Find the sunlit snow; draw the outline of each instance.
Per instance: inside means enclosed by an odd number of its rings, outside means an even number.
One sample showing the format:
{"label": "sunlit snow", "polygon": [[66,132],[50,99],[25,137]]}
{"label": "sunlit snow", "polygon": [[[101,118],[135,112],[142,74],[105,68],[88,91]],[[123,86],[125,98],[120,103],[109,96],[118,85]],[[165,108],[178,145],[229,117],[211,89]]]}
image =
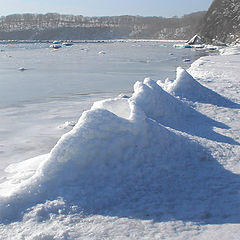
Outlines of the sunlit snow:
{"label": "sunlit snow", "polygon": [[240,165],[239,161],[240,153],[239,70],[240,59],[235,50],[233,55],[209,56],[201,58],[192,64],[190,69],[177,68],[176,80],[172,81],[155,81],[150,78],[140,79],[133,85],[133,93],[126,97],[118,97],[97,101],[87,110],[83,112],[76,124],[65,121],[63,127],[74,127],[70,131],[64,134],[48,154],[43,155],[10,165],[5,169],[9,173],[0,185],[0,234],[3,239],[17,238],[26,239],[235,239],[239,236],[240,210]]}

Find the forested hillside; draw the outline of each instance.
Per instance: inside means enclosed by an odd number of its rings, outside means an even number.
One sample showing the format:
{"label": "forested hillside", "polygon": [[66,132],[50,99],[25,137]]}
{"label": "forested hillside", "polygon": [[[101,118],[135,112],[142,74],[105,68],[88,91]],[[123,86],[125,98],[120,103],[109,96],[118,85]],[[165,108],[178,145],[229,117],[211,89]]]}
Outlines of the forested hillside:
{"label": "forested hillside", "polygon": [[198,12],[192,14],[186,15],[180,18],[176,17],[169,18],[155,17],[127,16],[101,17],[89,17],[69,15],[61,15],[56,13],[40,14],[17,14],[0,17],[0,39],[4,40],[5,39],[40,40],[61,39],[104,39],[127,38],[165,39],[188,39],[195,34],[206,12]]}

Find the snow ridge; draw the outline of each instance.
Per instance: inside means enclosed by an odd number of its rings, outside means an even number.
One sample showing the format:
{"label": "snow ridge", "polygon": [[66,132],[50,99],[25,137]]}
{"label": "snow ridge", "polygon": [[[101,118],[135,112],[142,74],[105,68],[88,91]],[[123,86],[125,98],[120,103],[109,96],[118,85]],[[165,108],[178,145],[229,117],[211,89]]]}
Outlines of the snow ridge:
{"label": "snow ridge", "polygon": [[167,82],[165,87],[166,91],[172,94],[181,98],[184,98],[193,102],[198,102],[212,104],[218,106],[232,108],[239,108],[240,106],[239,104],[234,103],[230,100],[222,96],[208,88],[202,85],[193,78],[187,71],[180,67],[177,68],[177,73],[176,80],[173,82]]}
{"label": "snow ridge", "polygon": [[[148,78],[143,83],[137,82],[134,86],[134,94],[130,99],[118,98],[96,102],[91,109],[83,113],[78,122],[71,131],[63,136],[49,154],[28,160],[13,167],[9,166],[8,170],[17,173],[0,186],[0,221],[5,224],[15,221],[25,221],[29,218],[39,222],[46,221],[51,215],[98,214],[123,217],[132,217],[142,219],[153,219],[157,221],[167,221],[174,219],[209,222],[213,223],[222,222],[235,222],[236,214],[240,210],[237,204],[238,196],[232,192],[239,181],[239,176],[224,169],[211,155],[204,147],[187,137],[183,137],[167,126],[206,138],[218,140],[226,143],[237,144],[231,139],[216,133],[211,129],[215,125],[223,128],[227,126],[212,120],[201,114],[165,91],[155,82]],[[184,70],[178,69],[178,83],[185,75],[187,83],[193,81]],[[231,198],[225,203],[225,194],[231,194]],[[194,125],[189,122],[197,123],[200,130],[196,130]]]}

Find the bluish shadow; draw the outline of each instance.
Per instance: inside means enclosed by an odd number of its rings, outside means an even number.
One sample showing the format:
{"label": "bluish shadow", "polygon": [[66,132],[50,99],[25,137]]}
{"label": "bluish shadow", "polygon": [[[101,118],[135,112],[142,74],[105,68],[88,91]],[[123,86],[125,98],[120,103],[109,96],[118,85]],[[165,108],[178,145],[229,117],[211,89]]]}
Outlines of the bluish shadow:
{"label": "bluish shadow", "polygon": [[[147,119],[147,126],[155,136],[148,135],[142,144],[137,143],[124,150],[126,154],[116,162],[116,155],[114,151],[110,157],[111,161],[107,163],[97,161],[84,167],[75,178],[71,179],[73,166],[71,162],[66,165],[62,181],[58,185],[59,179],[54,178],[42,183],[37,191],[31,193],[31,199],[30,203],[25,195],[23,199],[13,199],[13,202],[8,204],[10,213],[5,218],[1,218],[1,223],[6,224],[16,221],[22,221],[23,215],[39,203],[43,203],[48,200],[54,200],[60,197],[65,201],[62,211],[55,207],[43,207],[37,211],[32,212],[38,215],[35,220],[39,222],[48,220],[51,216],[60,214],[68,216],[69,214],[79,214],[80,216],[99,215],[123,218],[130,218],[146,220],[152,220],[156,222],[165,222],[174,220],[189,221],[206,224],[240,223],[240,196],[239,192],[240,186],[240,176],[227,170],[215,160],[205,148],[189,139],[168,130],[153,120]],[[13,205],[14,201],[22,201],[22,205]],[[51,188],[55,183],[55,189]],[[74,205],[74,213],[72,211]]]}
{"label": "bluish shadow", "polygon": [[189,92],[187,91],[178,95],[179,97],[184,98],[193,102],[198,102],[207,104],[211,104],[216,106],[221,107],[236,109],[240,109],[240,104],[236,103],[225,97],[202,85],[196,81],[195,83],[197,86],[193,91]]}
{"label": "bluish shadow", "polygon": [[178,68],[177,73],[178,71],[177,78],[172,86],[170,91],[176,96],[178,96],[182,98],[184,98],[193,102],[197,102],[215,105],[219,107],[224,107],[228,108],[239,109],[240,108],[240,104],[235,103],[231,101],[231,100],[227,98],[222,96],[214,91],[202,85],[195,79],[185,70],[180,68]]}
{"label": "bluish shadow", "polygon": [[[225,124],[214,120],[202,114],[191,107],[187,104],[178,99],[165,91],[153,81],[149,81],[148,86],[144,84],[144,92],[136,100],[137,103],[142,106],[143,110],[147,116],[168,127],[193,135],[219,142],[227,143],[236,145],[240,144],[231,138],[218,133],[213,130],[214,127],[224,129],[229,129],[229,127]],[[152,106],[154,102],[154,111]],[[151,96],[151,98],[148,97]]]}
{"label": "bluish shadow", "polygon": [[[170,154],[163,151],[159,144],[160,153],[158,158],[151,160],[152,156],[147,154],[143,156],[145,160],[142,165],[137,167],[131,165],[131,161],[127,162],[121,166],[121,170],[122,176],[117,175],[113,172],[106,169],[105,181],[99,185],[104,174],[98,173],[98,176],[89,176],[89,178],[95,178],[97,181],[90,186],[88,181],[83,184],[87,190],[82,191],[88,194],[73,200],[65,196],[66,201],[74,205],[79,205],[79,211],[87,215],[93,214],[116,217],[150,220],[157,222],[165,222],[174,220],[189,221],[205,224],[213,224],[240,223],[240,196],[239,192],[240,186],[240,176],[227,170],[216,160],[202,146],[176,134],[170,133],[172,140],[172,153]],[[151,124],[157,124],[155,121]],[[179,155],[179,149],[182,149]]]}

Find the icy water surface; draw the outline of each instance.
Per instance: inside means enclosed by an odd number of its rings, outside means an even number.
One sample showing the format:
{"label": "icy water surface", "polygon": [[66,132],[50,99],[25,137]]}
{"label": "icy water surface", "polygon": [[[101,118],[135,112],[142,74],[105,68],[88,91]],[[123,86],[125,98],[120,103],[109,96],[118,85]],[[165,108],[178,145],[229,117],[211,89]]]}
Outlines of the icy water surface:
{"label": "icy water surface", "polygon": [[[0,56],[0,92],[1,98],[0,103],[0,107],[7,107],[27,103],[45,102],[49,101],[53,98],[60,98],[71,97],[75,95],[99,93],[116,93],[130,91],[134,83],[146,77],[150,77],[154,79],[165,79],[166,77],[175,78],[175,68],[180,65],[185,67],[190,64],[183,63],[183,59],[187,58],[194,59],[198,57],[199,53],[186,49],[176,49],[172,48],[172,43],[152,42],[114,42],[112,43],[83,43],[75,44],[71,47],[64,47],[58,50],[53,50],[49,48],[49,44],[22,44],[0,45],[0,49],[4,50]],[[19,71],[18,68],[25,68],[27,71]]]}
{"label": "icy water surface", "polygon": [[[32,157],[49,152],[60,136],[71,129],[65,122],[70,121],[76,121],[84,110],[88,109],[94,101],[119,95],[120,93],[131,94],[134,82],[143,80],[146,76],[156,80],[163,80],[168,77],[174,80],[176,67],[180,66],[187,68],[191,62],[204,53],[187,49],[177,49],[172,47],[174,43],[166,42],[131,42],[77,43],[70,47],[63,47],[57,50],[49,49],[49,44],[43,43],[0,44],[0,152],[0,173],[9,163],[16,162]],[[189,59],[192,61],[186,63],[183,59]],[[27,69],[22,72],[19,68]]]}

